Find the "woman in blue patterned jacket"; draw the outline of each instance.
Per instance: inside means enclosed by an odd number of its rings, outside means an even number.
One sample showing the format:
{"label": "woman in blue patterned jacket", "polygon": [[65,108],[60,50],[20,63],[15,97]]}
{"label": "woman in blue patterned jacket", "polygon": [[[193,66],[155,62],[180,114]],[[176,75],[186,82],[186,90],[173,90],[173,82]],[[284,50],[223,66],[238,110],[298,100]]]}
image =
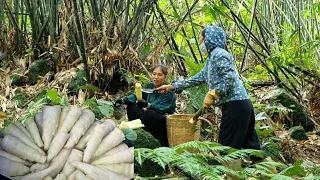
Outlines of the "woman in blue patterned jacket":
{"label": "woman in blue patterned jacket", "polygon": [[215,104],[222,107],[222,116],[219,135],[219,143],[223,145],[239,149],[243,148],[246,149],[261,149],[259,140],[255,130],[255,116],[253,106],[251,101],[238,74],[235,61],[230,53],[225,50],[226,38],[226,34],[223,29],[217,26],[208,26],[199,34],[200,42],[200,49],[208,54],[208,60],[202,70],[192,77],[182,80],[173,81],[170,85],[164,85],[156,89],[161,92],[167,92],[171,90],[182,90],[186,88],[196,86],[207,82],[210,91],[215,91],[218,96],[215,100]]}

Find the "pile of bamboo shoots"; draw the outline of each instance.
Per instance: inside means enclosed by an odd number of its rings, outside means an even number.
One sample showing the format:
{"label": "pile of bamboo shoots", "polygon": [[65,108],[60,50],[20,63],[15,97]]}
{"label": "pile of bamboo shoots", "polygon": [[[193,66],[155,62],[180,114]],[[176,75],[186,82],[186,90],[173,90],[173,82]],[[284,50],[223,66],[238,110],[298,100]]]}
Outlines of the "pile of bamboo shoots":
{"label": "pile of bamboo shoots", "polygon": [[80,180],[92,179],[99,180],[130,179],[134,177],[134,152],[133,147],[129,148],[123,141],[125,137],[121,129],[118,128],[116,123],[112,120],[100,121],[96,121],[94,113],[87,109],[83,109],[77,106],[69,106],[61,108],[60,106],[45,106],[42,112],[38,113],[34,119],[32,118],[26,120],[24,125],[18,122],[10,124],[3,131],[4,138],[0,140],[1,144],[0,149],[0,173],[15,179],[28,180],[57,179]]}

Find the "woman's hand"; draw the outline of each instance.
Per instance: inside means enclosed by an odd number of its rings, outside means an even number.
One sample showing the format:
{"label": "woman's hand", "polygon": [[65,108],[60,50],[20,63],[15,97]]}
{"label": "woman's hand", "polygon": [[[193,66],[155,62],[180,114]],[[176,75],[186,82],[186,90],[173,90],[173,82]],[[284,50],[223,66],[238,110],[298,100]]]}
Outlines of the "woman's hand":
{"label": "woman's hand", "polygon": [[117,98],[114,102],[114,106],[116,107],[122,104],[124,104],[124,102],[122,98]]}
{"label": "woman's hand", "polygon": [[171,90],[174,90],[176,88],[174,86],[170,84],[171,85],[163,85],[155,89],[157,92],[162,93],[166,93]]}

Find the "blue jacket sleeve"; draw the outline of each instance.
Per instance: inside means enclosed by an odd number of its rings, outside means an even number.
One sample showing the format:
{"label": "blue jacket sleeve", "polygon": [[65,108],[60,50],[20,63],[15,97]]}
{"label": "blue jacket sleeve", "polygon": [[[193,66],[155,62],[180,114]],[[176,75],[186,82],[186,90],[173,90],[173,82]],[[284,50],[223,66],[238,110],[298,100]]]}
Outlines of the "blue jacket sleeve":
{"label": "blue jacket sleeve", "polygon": [[191,87],[199,85],[204,82],[206,82],[207,78],[207,73],[208,66],[206,62],[206,64],[202,69],[202,70],[195,75],[191,77],[184,80],[176,80],[171,83],[175,88],[179,90],[189,88],[187,87]]}

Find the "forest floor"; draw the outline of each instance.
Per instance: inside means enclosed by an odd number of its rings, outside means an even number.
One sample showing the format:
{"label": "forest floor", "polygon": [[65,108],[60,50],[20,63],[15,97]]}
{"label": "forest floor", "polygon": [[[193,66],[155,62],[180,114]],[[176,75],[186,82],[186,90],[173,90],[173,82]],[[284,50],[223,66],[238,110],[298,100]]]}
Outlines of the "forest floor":
{"label": "forest floor", "polygon": [[[316,126],[315,130],[307,133],[308,140],[298,141],[291,139],[286,129],[276,128],[274,132],[274,137],[276,138],[283,139],[278,144],[282,153],[283,161],[290,164],[295,160],[300,159],[307,159],[320,166],[320,127]],[[14,92],[17,87],[11,85],[8,77],[8,73],[5,69],[0,69],[0,127],[4,126],[4,119],[10,119],[14,121],[18,120],[25,112],[27,108],[27,105],[23,108],[18,108],[14,98]],[[26,85],[18,88],[22,88],[27,95],[27,103],[28,105],[31,101],[35,101],[39,93],[44,89],[55,89],[61,94],[65,94],[67,85],[65,83],[66,79],[72,77],[71,73],[66,71],[61,73],[54,80],[49,82],[49,75],[40,78],[37,84],[32,86]],[[177,96],[177,112],[181,114],[186,114],[186,103],[187,98],[186,94],[183,93]],[[82,92],[77,95],[68,97],[68,100],[76,104],[82,104],[89,94],[85,92]],[[219,128],[219,122],[220,112],[216,111],[215,113],[210,112],[202,116],[212,121],[211,122]],[[116,97],[122,96],[124,92],[120,92],[115,95],[109,95],[106,93],[99,93],[95,95],[97,99],[113,100]],[[317,124],[320,124],[320,109],[310,111],[313,119]],[[217,141],[218,134],[218,130],[211,135],[211,141]],[[123,108],[123,114],[122,118],[126,119],[125,108]],[[263,89],[259,91],[268,91],[268,89]]]}

